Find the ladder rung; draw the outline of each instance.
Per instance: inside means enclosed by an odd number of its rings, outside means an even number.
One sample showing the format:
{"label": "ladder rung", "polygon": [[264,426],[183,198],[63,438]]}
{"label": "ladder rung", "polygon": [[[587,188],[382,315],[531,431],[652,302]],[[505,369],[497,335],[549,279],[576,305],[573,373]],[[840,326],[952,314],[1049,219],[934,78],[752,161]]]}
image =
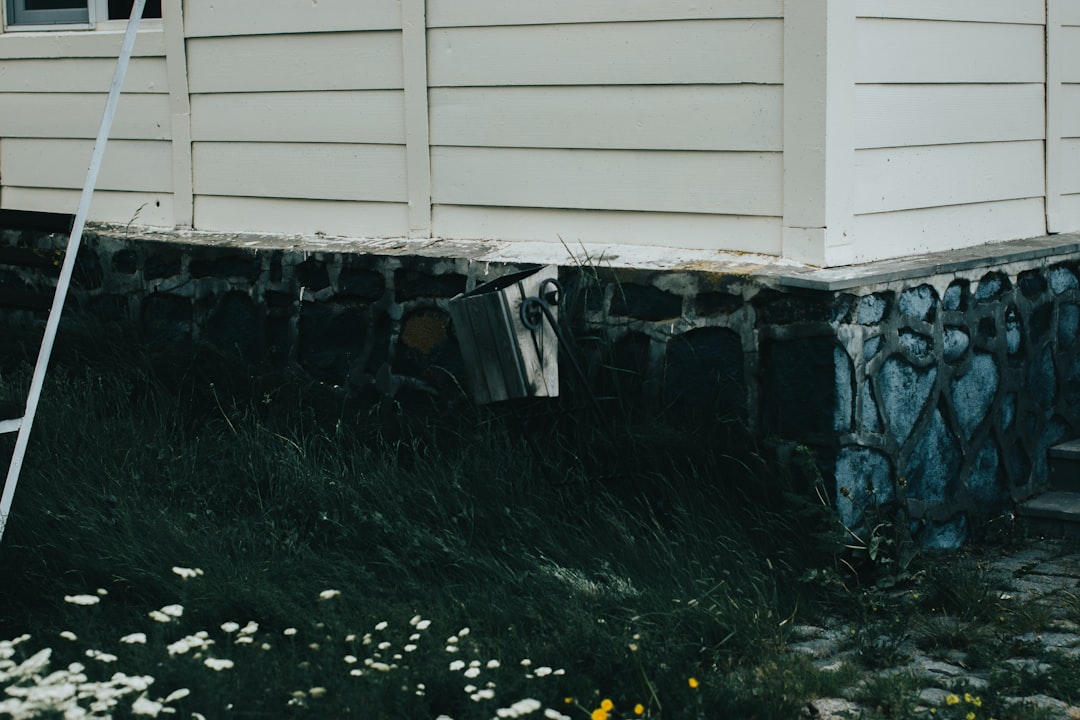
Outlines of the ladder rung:
{"label": "ladder rung", "polygon": [[19,431],[23,421],[23,417],[10,419],[0,420],[0,434],[14,433]]}

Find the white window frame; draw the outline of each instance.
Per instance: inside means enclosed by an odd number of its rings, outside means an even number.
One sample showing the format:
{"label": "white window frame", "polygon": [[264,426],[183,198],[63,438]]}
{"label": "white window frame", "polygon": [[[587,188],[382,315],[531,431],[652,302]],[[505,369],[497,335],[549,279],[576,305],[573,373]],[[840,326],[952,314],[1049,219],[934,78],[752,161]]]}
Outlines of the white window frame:
{"label": "white window frame", "polygon": [[[71,9],[25,10],[26,0],[5,0],[5,30],[14,31],[56,29],[92,28],[96,19],[96,13],[90,13],[90,6],[98,0],[85,0],[83,4],[87,6],[87,10]],[[22,22],[16,22],[16,18],[21,15]]]}
{"label": "white window frame", "polygon": [[[28,11],[24,9],[26,0],[3,0],[4,19],[3,30],[9,32],[90,29],[97,27],[108,27],[126,23],[126,19],[110,20],[108,16],[108,0],[83,0],[88,9],[84,12],[78,9],[65,9]],[[15,23],[15,16],[24,14],[28,15],[23,22]]]}

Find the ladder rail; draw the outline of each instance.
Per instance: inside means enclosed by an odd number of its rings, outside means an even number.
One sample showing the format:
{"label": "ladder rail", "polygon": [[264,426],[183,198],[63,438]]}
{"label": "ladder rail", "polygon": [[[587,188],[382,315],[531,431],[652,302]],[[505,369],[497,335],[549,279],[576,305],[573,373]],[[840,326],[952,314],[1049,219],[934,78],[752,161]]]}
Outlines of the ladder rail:
{"label": "ladder rail", "polygon": [[[99,128],[81,196],[55,292],[30,386],[24,416],[17,420],[19,424],[16,442],[0,500],[0,542],[5,530],[47,370],[69,287],[89,208],[118,104],[121,90],[133,50],[139,24],[142,18],[146,0],[134,0],[132,9]],[[4,426],[16,421],[7,420]]]}

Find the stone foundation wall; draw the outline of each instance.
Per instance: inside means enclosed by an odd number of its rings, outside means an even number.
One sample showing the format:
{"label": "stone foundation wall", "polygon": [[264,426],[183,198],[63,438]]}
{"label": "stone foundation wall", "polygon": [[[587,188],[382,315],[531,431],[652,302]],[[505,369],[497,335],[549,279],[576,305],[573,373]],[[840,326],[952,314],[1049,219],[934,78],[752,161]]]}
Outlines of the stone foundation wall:
{"label": "stone foundation wall", "polygon": [[[567,290],[564,311],[583,339],[574,352],[615,365],[644,401],[683,421],[719,414],[740,417],[759,437],[814,447],[845,522],[859,528],[866,508],[905,509],[924,544],[949,548],[962,542],[973,519],[999,513],[1046,485],[1046,449],[1080,429],[1080,251],[1059,245],[1046,250],[947,265],[924,263],[902,272],[867,272],[847,279],[812,271],[756,267],[609,268],[602,262],[564,266],[559,276]],[[71,303],[106,319],[137,321],[149,336],[161,340],[195,337],[252,361],[300,368],[315,379],[360,393],[399,397],[417,393],[449,403],[462,401],[463,364],[446,307],[452,296],[528,264],[491,261],[480,247],[371,242],[363,251],[327,243],[320,249],[299,249],[261,238],[140,238],[119,230],[89,234],[80,255]],[[0,303],[32,320],[50,293],[66,238],[4,229],[0,234]],[[7,266],[14,253],[28,262]]]}

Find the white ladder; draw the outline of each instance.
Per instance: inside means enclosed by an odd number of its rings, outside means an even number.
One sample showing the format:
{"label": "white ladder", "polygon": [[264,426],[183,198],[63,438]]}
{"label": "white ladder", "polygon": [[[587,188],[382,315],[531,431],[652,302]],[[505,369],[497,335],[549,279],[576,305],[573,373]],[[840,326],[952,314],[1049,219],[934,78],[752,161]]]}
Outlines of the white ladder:
{"label": "white ladder", "polygon": [[42,340],[23,415],[16,418],[0,419],[0,434],[18,433],[15,446],[0,501],[0,541],[4,533],[27,447],[46,373],[70,283],[91,200],[118,103],[121,90],[135,42],[139,24],[142,18],[146,0],[134,0],[131,14],[109,92],[81,196]]}

